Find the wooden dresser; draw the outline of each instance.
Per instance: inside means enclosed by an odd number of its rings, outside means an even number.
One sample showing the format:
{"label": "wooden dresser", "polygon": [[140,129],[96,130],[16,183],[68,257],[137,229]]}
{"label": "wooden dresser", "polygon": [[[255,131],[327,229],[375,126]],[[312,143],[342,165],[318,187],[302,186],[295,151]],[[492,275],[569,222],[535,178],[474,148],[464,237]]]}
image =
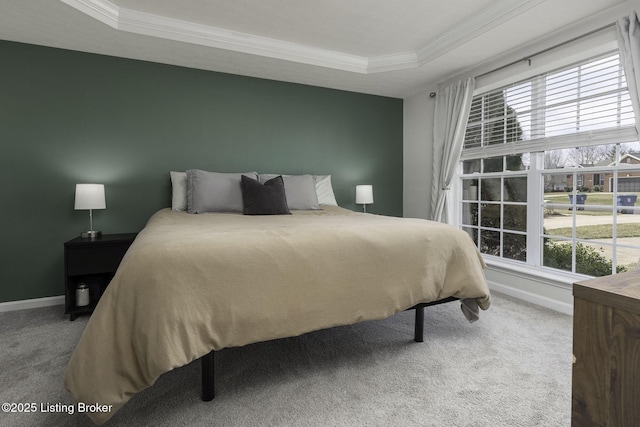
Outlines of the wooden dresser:
{"label": "wooden dresser", "polygon": [[619,427],[624,426],[640,426],[640,270],[575,283],[573,288],[574,302],[572,396],[572,426],[577,427],[602,426]]}

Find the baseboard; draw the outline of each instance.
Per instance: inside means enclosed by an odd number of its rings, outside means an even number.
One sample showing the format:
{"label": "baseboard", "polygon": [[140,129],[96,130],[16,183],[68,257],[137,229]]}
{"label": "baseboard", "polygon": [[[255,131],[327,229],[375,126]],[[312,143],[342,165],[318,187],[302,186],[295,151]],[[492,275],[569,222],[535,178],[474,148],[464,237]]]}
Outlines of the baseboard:
{"label": "baseboard", "polygon": [[48,297],[24,300],[13,301],[0,303],[0,312],[6,312],[19,310],[36,308],[60,305],[64,305],[65,297],[63,296],[56,296],[54,297]]}
{"label": "baseboard", "polygon": [[496,291],[521,300],[560,312],[564,314],[573,315],[573,305],[544,296],[523,290],[491,281],[488,280],[489,288]]}

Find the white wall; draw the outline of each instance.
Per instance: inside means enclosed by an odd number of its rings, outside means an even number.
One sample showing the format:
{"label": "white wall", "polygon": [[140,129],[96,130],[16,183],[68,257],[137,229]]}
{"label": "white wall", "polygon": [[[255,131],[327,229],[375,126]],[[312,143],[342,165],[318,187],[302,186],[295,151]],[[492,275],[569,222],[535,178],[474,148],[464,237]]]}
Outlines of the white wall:
{"label": "white wall", "polygon": [[[435,98],[429,98],[429,92],[435,92],[439,86],[471,76],[477,76],[532,54],[572,39],[596,29],[614,23],[617,18],[628,14],[633,9],[640,11],[640,2],[636,0],[625,2],[600,14],[557,32],[544,39],[510,52],[463,73],[446,82],[435,82],[424,87],[423,91],[404,100],[404,179],[403,204],[405,217],[429,218],[432,175],[432,164],[433,121]],[[552,275],[536,276],[535,272],[523,272],[521,268],[510,268],[491,264],[485,273],[491,289],[569,314],[572,314],[572,278]],[[476,87],[480,85],[486,88],[500,85],[503,78],[513,79],[514,72],[521,79],[527,74],[541,72],[540,69],[554,67],[559,58],[567,59],[566,52],[552,52],[535,58],[533,67],[523,63],[476,81]],[[583,52],[607,40],[612,41],[613,28],[602,33],[569,45],[565,49]]]}
{"label": "white wall", "polygon": [[435,102],[435,98],[430,98],[429,94],[437,89],[434,84],[432,88],[427,88],[422,92],[404,100],[403,121],[404,156],[403,165],[404,170],[403,185],[403,211],[405,217],[429,219],[430,208],[432,169],[433,122]]}

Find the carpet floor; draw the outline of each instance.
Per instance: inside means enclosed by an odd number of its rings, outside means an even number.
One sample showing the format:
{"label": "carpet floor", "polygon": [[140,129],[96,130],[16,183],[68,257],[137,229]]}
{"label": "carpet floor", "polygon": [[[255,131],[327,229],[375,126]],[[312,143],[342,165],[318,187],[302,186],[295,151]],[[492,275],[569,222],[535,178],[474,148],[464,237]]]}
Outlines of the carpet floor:
{"label": "carpet floor", "polygon": [[[216,353],[216,398],[211,402],[200,401],[200,364],[196,362],[163,375],[153,386],[135,395],[106,425],[111,426],[429,426],[523,426],[570,426],[571,392],[572,317],[494,293],[491,307],[476,323],[468,324],[456,302],[427,308],[425,314],[425,343],[413,343],[413,312],[399,313],[387,319],[314,332],[301,336],[228,349]],[[55,412],[55,405],[72,405],[72,400],[63,385],[64,371],[69,358],[86,324],[86,316],[70,322],[60,306],[0,313],[0,401],[17,404],[36,403],[37,410],[27,413],[0,412],[0,426],[89,426],[94,424],[84,415],[66,410]]]}

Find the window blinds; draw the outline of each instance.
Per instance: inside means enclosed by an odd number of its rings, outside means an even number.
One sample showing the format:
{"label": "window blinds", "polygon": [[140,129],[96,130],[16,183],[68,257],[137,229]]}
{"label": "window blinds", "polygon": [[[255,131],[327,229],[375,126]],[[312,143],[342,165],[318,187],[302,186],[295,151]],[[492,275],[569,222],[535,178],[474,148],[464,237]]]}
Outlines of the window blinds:
{"label": "window blinds", "polygon": [[619,54],[615,52],[550,72],[495,90],[477,96],[473,99],[465,136],[462,159],[478,158],[599,144],[634,141],[638,139],[634,126],[635,120]]}

